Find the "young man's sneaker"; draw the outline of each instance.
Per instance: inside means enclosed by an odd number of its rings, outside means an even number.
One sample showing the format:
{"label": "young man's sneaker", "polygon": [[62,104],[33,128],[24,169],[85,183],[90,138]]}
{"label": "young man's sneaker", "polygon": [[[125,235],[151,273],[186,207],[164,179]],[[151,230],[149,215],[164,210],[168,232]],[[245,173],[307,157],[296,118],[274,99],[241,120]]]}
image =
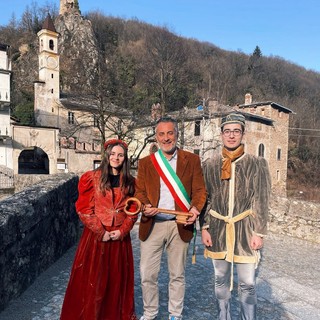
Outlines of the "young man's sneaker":
{"label": "young man's sneaker", "polygon": [[169,320],[182,320],[182,316],[169,316]]}

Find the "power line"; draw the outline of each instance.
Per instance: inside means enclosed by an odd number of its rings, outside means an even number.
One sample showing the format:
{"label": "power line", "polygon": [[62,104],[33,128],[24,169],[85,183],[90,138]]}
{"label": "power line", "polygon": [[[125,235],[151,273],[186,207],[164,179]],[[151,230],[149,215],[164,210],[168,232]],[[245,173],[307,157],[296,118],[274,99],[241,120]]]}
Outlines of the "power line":
{"label": "power line", "polygon": [[320,129],[313,129],[301,128],[297,128],[289,127],[289,130],[294,130],[309,131],[315,131],[320,132]]}
{"label": "power line", "polygon": [[320,138],[320,135],[317,136],[309,135],[293,134],[289,134],[289,136],[294,136],[305,137],[309,137]]}

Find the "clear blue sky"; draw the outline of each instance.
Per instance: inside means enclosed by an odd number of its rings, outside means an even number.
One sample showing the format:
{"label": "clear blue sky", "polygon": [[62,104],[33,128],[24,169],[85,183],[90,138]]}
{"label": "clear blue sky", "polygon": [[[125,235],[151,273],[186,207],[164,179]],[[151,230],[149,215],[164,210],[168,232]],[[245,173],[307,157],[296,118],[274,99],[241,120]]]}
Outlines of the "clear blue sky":
{"label": "clear blue sky", "polygon": [[[256,46],[259,46],[264,56],[277,56],[306,68],[320,72],[320,0],[193,0],[79,0],[80,8],[83,14],[89,11],[98,10],[108,16],[113,16],[128,19],[134,18],[158,26],[165,26],[177,35],[209,42],[223,49],[233,51],[240,51],[250,55]],[[6,25],[14,12],[18,20],[26,7],[36,3],[40,7],[46,4],[55,4],[59,8],[60,0],[0,0],[0,25]]]}

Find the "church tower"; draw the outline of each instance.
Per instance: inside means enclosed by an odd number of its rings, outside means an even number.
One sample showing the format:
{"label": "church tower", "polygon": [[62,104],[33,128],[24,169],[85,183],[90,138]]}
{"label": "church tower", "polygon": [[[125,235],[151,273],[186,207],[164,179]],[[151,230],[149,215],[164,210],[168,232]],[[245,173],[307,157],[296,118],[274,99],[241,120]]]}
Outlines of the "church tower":
{"label": "church tower", "polygon": [[58,127],[59,107],[59,99],[60,95],[59,84],[59,65],[58,42],[58,35],[50,15],[48,14],[42,28],[38,33],[39,45],[39,81],[35,81],[35,101],[34,106],[36,125],[43,126],[49,126]]}

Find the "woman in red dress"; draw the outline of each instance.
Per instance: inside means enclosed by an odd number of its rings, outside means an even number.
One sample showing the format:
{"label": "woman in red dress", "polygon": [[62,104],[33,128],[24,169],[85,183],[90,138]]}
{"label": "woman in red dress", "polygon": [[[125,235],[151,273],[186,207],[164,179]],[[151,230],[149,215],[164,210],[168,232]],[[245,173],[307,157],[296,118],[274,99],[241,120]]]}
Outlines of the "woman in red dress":
{"label": "woman in red dress", "polygon": [[135,181],[130,172],[127,150],[127,144],[121,140],[113,139],[105,143],[105,155],[99,168],[85,173],[81,176],[78,187],[79,195],[76,205],[76,211],[85,227],[78,246],[63,304],[60,320],[136,320],[134,304],[134,267],[130,231],[137,219],[137,215],[125,215],[124,209],[126,200],[134,194]]}

